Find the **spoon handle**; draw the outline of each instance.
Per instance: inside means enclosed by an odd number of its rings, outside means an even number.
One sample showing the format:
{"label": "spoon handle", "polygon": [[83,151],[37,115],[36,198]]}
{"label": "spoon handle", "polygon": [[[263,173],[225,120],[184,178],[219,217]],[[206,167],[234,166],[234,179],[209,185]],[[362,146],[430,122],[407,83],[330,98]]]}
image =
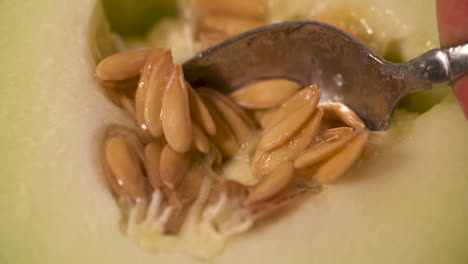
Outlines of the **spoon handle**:
{"label": "spoon handle", "polygon": [[433,49],[410,61],[397,65],[397,75],[402,78],[407,80],[407,85],[408,93],[423,90],[430,89],[436,86],[444,85],[457,79],[464,75],[468,74],[468,43],[447,48],[437,49]]}
{"label": "spoon handle", "polygon": [[468,44],[464,44],[462,45],[455,46],[441,50],[446,54],[449,64],[449,77],[451,82],[459,78],[468,73]]}

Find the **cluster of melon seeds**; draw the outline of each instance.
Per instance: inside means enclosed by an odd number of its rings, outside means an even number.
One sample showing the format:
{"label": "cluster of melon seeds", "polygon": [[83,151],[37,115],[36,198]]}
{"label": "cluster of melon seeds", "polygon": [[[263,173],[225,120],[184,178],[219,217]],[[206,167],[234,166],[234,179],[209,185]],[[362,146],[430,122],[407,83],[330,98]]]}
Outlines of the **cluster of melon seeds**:
{"label": "cluster of melon seeds", "polygon": [[[170,51],[159,48],[143,48],[114,55],[105,59],[97,66],[96,76],[112,101],[128,113],[135,123],[133,128],[112,130],[107,136],[103,145],[103,161],[108,182],[122,209],[125,231],[143,246],[155,250],[180,248],[201,256],[206,256],[219,252],[229,237],[249,230],[264,220],[280,219],[280,213],[296,205],[309,194],[316,193],[320,186],[336,182],[359,158],[368,138],[368,132],[363,123],[352,110],[341,104],[319,104],[320,90],[313,85],[301,89],[296,83],[279,79],[257,82],[241,88],[227,96],[212,88],[200,88],[195,90],[186,82],[180,65],[174,65]],[[251,172],[239,172],[239,177],[225,177],[224,166],[241,154],[247,158],[243,162],[248,163]]]}

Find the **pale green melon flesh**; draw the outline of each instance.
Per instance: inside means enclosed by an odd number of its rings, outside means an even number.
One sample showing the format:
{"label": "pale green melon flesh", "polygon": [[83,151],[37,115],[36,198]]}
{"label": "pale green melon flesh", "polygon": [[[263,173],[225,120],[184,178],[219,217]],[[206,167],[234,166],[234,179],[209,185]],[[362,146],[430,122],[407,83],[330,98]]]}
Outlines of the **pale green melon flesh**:
{"label": "pale green melon flesh", "polygon": [[[128,122],[101,94],[92,78],[92,67],[88,43],[89,23],[96,0],[66,1],[55,0],[33,1],[11,1],[2,2],[0,12],[1,103],[0,108],[2,160],[0,190],[0,263],[28,264],[33,263],[111,263],[115,264],[136,263],[189,263],[196,260],[189,256],[147,253],[122,234],[118,225],[120,213],[101,176],[97,150],[104,129],[114,123],[124,124]],[[468,262],[466,246],[468,242],[468,125],[452,96],[420,116],[400,115],[393,128],[382,136],[382,143],[351,171],[348,180],[329,187],[282,220],[241,237],[229,243],[223,255],[214,259],[213,263],[458,263]]]}

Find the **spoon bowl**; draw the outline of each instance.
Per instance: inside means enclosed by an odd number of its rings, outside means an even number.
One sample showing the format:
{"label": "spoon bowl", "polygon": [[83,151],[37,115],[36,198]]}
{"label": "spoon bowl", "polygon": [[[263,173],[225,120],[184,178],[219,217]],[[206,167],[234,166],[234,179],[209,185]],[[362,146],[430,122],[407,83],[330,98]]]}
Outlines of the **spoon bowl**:
{"label": "spoon bowl", "polygon": [[225,92],[230,92],[251,82],[264,79],[283,78],[298,82],[302,86],[317,84],[322,92],[322,102],[339,102],[345,104],[357,113],[371,130],[381,130],[387,127],[398,102],[403,96],[452,81],[466,73],[468,69],[468,45],[461,45],[445,49],[432,50],[410,61],[398,64],[387,62],[353,37],[339,29],[327,24],[311,21],[293,21],[269,25],[253,30],[228,40],[205,51],[183,64],[184,75],[194,87],[205,86],[215,87]]}

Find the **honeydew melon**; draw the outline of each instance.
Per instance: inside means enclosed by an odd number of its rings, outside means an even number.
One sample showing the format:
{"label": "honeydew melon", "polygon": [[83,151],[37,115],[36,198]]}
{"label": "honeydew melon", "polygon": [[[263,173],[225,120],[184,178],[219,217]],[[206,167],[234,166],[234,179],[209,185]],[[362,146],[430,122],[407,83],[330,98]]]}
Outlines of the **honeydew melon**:
{"label": "honeydew melon", "polygon": [[[146,251],[125,236],[119,227],[120,212],[103,179],[98,152],[98,148],[106,128],[112,124],[127,125],[131,122],[102,95],[92,76],[96,59],[115,50],[104,38],[109,32],[99,23],[102,10],[97,0],[65,1],[54,0],[32,1],[2,1],[0,13],[1,102],[0,106],[2,159],[0,189],[0,263],[28,264],[35,263],[115,263],[199,263],[199,259],[184,254]],[[467,263],[468,223],[468,126],[453,96],[449,95],[422,114],[412,114],[400,109],[390,130],[378,134],[372,147],[344,180],[311,197],[299,208],[280,220],[230,241],[222,254],[211,259],[211,263]],[[392,1],[388,8],[397,14],[411,32],[405,41],[412,42],[423,33],[435,39],[433,3],[421,0]],[[425,48],[402,45],[404,60]],[[411,104],[422,103],[415,99]]]}

